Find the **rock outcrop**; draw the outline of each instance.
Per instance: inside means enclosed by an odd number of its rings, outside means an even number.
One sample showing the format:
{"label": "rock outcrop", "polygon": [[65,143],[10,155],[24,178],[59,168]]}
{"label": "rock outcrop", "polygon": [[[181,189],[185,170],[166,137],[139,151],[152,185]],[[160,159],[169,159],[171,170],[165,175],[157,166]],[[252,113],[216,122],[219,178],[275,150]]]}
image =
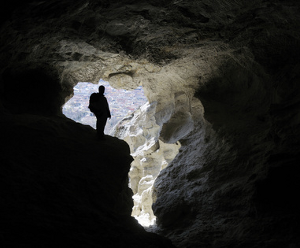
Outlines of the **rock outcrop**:
{"label": "rock outcrop", "polygon": [[1,206],[0,242],[2,247],[138,247],[142,246],[151,247],[159,247],[172,246],[170,242],[158,236],[154,236],[146,232],[131,215],[133,205],[132,198],[132,192],[128,185],[128,173],[132,159],[127,143],[116,138],[107,136],[105,141],[98,142],[94,128],[76,123],[64,117],[33,115],[26,114],[16,115],[7,114],[1,116],[0,127],[1,147],[1,192],[0,196]]}
{"label": "rock outcrop", "polygon": [[[117,88],[132,89],[142,85],[150,104],[156,103],[154,118],[159,128],[159,139],[165,143],[175,144],[178,140],[181,145],[178,155],[158,176],[153,189],[153,208],[158,224],[151,230],[170,238],[177,247],[300,247],[299,232],[299,203],[297,197],[300,179],[298,175],[300,122],[299,114],[300,84],[300,28],[299,1],[294,0],[282,1],[257,0],[253,1],[217,0],[162,1],[152,0],[144,1],[126,0],[121,2],[116,0],[104,1],[85,0],[76,2],[68,0],[33,1],[12,1],[6,6],[1,25],[0,58],[1,73],[0,102],[0,116],[9,115],[12,122],[1,130],[7,138],[5,129],[19,128],[20,115],[59,116],[61,106],[72,94],[72,88],[79,81],[97,82],[101,77]],[[29,152],[29,157],[21,164],[11,163],[4,157],[11,174],[16,169],[27,173],[28,164],[39,165],[36,155]],[[21,81],[23,76],[41,68],[46,71],[48,80]],[[11,185],[8,180],[3,180],[18,196],[22,194],[21,185],[16,182]],[[23,128],[16,137],[30,136],[30,128]],[[49,122],[49,135],[58,128],[55,123]],[[47,137],[40,140],[37,144],[50,144]],[[90,233],[81,239],[83,243],[90,238]],[[14,209],[18,202],[13,201],[9,208]],[[14,151],[11,144],[5,151]],[[32,201],[39,201],[39,197],[31,197]],[[43,209],[30,213],[43,213]],[[115,203],[123,203],[119,198]],[[27,222],[22,221],[24,229]],[[83,145],[77,144],[80,150]]]}

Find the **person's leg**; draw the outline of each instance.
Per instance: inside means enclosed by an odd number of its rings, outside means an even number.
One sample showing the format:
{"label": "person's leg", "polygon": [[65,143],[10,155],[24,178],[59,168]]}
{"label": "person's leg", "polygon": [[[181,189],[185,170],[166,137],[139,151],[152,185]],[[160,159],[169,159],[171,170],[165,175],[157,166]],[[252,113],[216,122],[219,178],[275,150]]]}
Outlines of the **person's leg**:
{"label": "person's leg", "polygon": [[100,116],[98,117],[97,118],[97,124],[96,122],[97,133],[98,139],[104,139],[104,131],[107,120],[107,117],[105,116]]}

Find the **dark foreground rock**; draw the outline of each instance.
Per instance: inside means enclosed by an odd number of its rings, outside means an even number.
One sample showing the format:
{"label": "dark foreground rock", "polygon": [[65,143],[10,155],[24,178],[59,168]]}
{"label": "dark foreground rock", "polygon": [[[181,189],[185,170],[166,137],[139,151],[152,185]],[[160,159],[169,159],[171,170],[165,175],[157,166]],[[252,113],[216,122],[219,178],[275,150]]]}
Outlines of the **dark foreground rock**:
{"label": "dark foreground rock", "polygon": [[131,215],[132,203],[132,191],[128,187],[128,173],[132,159],[130,155],[127,143],[116,138],[107,136],[105,141],[98,141],[95,132],[91,127],[82,125],[63,117],[47,117],[23,114],[24,115],[3,115],[0,122],[1,152],[0,194],[1,204],[0,221],[0,241],[1,247],[142,247],[173,247],[170,241],[157,235],[146,232]]}

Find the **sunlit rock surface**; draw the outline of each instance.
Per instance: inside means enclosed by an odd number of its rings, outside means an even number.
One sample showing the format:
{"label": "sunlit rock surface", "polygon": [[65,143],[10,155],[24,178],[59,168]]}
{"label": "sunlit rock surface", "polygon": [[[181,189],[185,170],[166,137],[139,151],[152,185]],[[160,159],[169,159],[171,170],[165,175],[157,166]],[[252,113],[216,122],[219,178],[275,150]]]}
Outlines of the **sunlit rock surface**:
{"label": "sunlit rock surface", "polygon": [[134,160],[131,165],[129,174],[130,180],[129,186],[133,191],[134,206],[133,209],[132,214],[142,225],[147,226],[155,224],[155,217],[152,210],[152,200],[153,184],[162,169],[164,169],[174,158],[177,154],[180,147],[179,141],[174,144],[167,144],[159,140],[160,126],[156,124],[155,117],[156,102],[151,103],[153,104],[146,103],[133,113],[122,120],[115,128],[113,135],[125,141],[129,144],[130,150]]}
{"label": "sunlit rock surface", "polygon": [[[34,1],[11,1],[1,8],[2,17],[0,50],[1,80],[1,114],[6,113],[20,114],[27,113],[58,115],[64,102],[71,97],[73,86],[80,81],[97,82],[101,78],[110,82],[114,88],[132,89],[142,85],[150,104],[156,103],[154,119],[160,130],[159,140],[168,143],[180,142],[181,147],[177,156],[159,175],[153,187],[153,208],[157,224],[152,230],[170,238],[177,247],[299,247],[299,202],[297,198],[300,180],[298,170],[300,156],[299,151],[300,120],[299,116],[300,74],[300,31],[299,1],[232,0],[146,1],[82,1],[76,2],[67,0],[39,2]],[[58,75],[58,81],[39,80],[33,83],[14,76],[27,74],[30,68],[44,68],[51,76]],[[142,184],[146,184],[153,179],[146,177]],[[30,136],[27,127],[22,133]],[[32,161],[36,164],[35,156],[31,156]],[[12,188],[21,188],[17,183]],[[9,170],[15,171],[11,165]]]}

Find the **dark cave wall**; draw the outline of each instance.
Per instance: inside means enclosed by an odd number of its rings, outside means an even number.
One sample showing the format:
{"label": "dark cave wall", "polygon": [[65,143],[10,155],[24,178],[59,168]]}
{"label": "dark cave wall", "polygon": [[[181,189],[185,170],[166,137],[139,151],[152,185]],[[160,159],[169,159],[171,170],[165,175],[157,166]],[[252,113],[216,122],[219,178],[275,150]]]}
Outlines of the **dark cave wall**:
{"label": "dark cave wall", "polygon": [[[299,91],[299,72],[295,73],[298,64],[289,66],[288,73],[292,78],[285,78],[279,77],[280,71],[275,75],[270,74],[267,69],[251,60],[244,60],[243,64],[237,63],[239,55],[234,58],[227,60],[213,73],[214,77],[208,82],[201,83],[195,96],[203,103],[204,114],[201,118],[201,111],[195,109],[193,115],[197,123],[195,130],[181,140],[182,147],[179,154],[165,170],[161,172],[155,184],[155,202],[153,206],[154,214],[158,217],[157,222],[163,233],[181,247],[197,247],[199,239],[202,246],[221,247],[225,244],[235,247],[274,247],[279,246],[286,247],[299,244],[298,234],[300,229],[298,224],[299,214],[297,210],[300,206],[295,198],[299,184],[298,166],[299,162],[299,110],[297,106],[300,98]],[[277,84],[280,78],[282,87],[286,82],[294,87],[281,91]],[[286,54],[284,59],[288,59],[291,54]],[[190,239],[184,239],[188,234]]]}
{"label": "dark cave wall", "polygon": [[3,74],[2,81],[2,102],[5,108],[12,113],[17,114],[28,113],[33,114],[56,115],[61,113],[61,108],[65,101],[66,96],[64,96],[62,87],[60,83],[59,76],[51,71],[51,70],[40,67],[38,68],[27,68],[20,71],[15,68],[6,69]]}
{"label": "dark cave wall", "polygon": [[[280,51],[275,55],[279,61],[267,66],[259,60],[254,62],[252,56],[246,57],[247,51],[236,53],[234,57],[226,60],[211,74],[215,75],[207,82],[199,80],[199,88],[195,95],[203,105],[203,118],[201,111],[195,109],[193,115],[197,123],[195,130],[180,141],[182,145],[180,153],[156,180],[154,194],[156,200],[153,206],[154,212],[158,219],[158,225],[163,233],[181,247],[197,247],[200,235],[200,242],[203,246],[216,247],[224,247],[224,244],[233,247],[286,247],[299,245],[299,203],[295,197],[300,186],[298,169],[299,159],[299,100],[299,61],[294,60],[300,46],[294,42],[295,47],[287,46],[284,54]],[[184,239],[188,234],[190,239]]]}

